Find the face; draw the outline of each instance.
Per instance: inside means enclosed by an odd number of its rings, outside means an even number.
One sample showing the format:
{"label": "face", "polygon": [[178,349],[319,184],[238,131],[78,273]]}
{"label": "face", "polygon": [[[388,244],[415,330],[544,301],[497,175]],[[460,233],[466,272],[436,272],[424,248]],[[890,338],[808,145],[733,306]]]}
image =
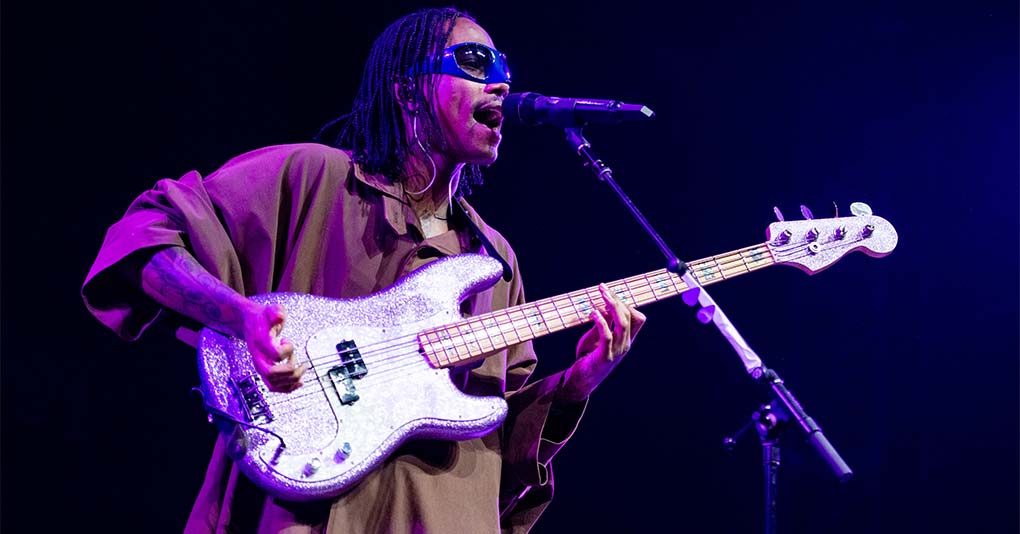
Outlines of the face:
{"label": "face", "polygon": [[[501,136],[500,132],[502,120],[501,103],[509,91],[509,85],[505,83],[482,83],[454,76],[441,74],[437,80],[435,109],[447,146],[442,155],[452,164],[463,163],[488,165],[496,160]],[[481,43],[494,48],[491,38],[479,25],[464,18],[458,18],[445,46],[468,42]]]}

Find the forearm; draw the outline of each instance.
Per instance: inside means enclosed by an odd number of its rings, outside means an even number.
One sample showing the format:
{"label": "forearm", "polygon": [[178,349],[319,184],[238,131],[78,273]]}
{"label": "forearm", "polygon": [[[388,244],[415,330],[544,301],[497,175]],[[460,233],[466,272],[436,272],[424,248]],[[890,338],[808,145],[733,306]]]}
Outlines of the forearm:
{"label": "forearm", "polygon": [[233,336],[242,336],[246,314],[258,305],[244,297],[212,275],[184,248],[176,246],[159,250],[141,266],[138,276],[141,289],[158,303],[214,329]]}

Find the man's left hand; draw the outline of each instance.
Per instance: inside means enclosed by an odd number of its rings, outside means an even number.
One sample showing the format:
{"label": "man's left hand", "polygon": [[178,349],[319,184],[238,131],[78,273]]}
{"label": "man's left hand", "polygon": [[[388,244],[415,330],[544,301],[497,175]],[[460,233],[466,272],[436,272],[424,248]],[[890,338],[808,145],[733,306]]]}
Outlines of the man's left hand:
{"label": "man's left hand", "polygon": [[646,320],[646,316],[635,308],[620,301],[604,284],[600,284],[599,289],[606,307],[592,311],[593,327],[582,336],[577,347],[577,360],[567,371],[563,386],[556,398],[566,402],[582,402],[600,384],[619,363],[628,351],[634,339]]}

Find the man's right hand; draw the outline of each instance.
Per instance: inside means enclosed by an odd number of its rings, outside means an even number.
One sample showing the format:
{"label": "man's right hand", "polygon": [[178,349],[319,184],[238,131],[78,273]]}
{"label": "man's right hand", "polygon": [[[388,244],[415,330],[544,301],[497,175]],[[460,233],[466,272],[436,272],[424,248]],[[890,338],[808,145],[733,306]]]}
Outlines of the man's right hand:
{"label": "man's right hand", "polygon": [[140,284],[142,290],[160,304],[185,315],[213,329],[242,339],[247,343],[255,368],[271,391],[290,392],[302,386],[301,377],[308,366],[296,364],[293,344],[279,337],[286,317],[285,311],[281,305],[265,306],[246,298],[211,274],[183,247],[173,246],[154,251],[150,258],[136,258],[142,263],[128,261],[123,267],[125,275]]}
{"label": "man's right hand", "polygon": [[302,386],[301,377],[307,369],[307,364],[296,365],[293,344],[280,336],[286,317],[286,312],[281,305],[264,306],[253,303],[253,305],[247,313],[244,322],[243,338],[247,344],[254,366],[270,390],[278,392],[290,392]]}

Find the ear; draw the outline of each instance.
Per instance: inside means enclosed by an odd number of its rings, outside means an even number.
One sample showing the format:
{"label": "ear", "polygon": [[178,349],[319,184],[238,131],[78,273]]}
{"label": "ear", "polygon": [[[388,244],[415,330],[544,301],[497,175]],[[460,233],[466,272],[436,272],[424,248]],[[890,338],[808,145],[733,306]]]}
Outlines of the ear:
{"label": "ear", "polygon": [[415,83],[413,79],[408,77],[399,82],[394,82],[393,87],[394,94],[397,101],[400,105],[410,113],[417,113],[417,105],[414,100]]}

